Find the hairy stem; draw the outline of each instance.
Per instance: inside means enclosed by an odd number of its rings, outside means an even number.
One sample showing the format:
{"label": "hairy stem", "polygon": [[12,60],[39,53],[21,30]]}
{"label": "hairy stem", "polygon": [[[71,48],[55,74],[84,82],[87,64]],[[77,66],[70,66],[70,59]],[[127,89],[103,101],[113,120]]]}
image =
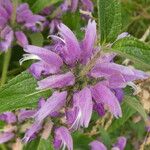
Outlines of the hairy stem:
{"label": "hairy stem", "polygon": [[[5,84],[7,78],[7,74],[8,70],[11,57],[11,50],[12,52],[11,48],[9,49],[7,49],[9,50],[5,53],[3,67],[2,72],[1,85]],[[18,0],[14,0],[13,3],[13,12],[11,18],[11,25],[14,26],[16,19],[16,11],[18,4]]]}
{"label": "hairy stem", "polygon": [[3,66],[2,73],[1,81],[1,85],[5,84],[7,77],[7,73],[9,66],[9,64],[11,56],[11,49],[7,49],[9,50],[5,53]]}

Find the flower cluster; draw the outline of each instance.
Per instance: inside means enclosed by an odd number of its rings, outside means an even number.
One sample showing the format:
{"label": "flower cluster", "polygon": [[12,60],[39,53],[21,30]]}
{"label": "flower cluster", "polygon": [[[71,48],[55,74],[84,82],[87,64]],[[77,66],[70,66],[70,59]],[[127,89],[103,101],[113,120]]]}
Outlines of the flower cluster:
{"label": "flower cluster", "polygon": [[18,7],[16,3],[14,7],[13,4],[10,0],[0,0],[0,38],[2,39],[0,42],[0,51],[7,51],[9,47],[10,48],[12,43],[15,37],[19,45],[23,47],[28,44],[27,39],[23,31],[25,29],[27,29],[35,32],[43,30],[43,26],[42,22],[46,21],[45,20],[45,17],[38,15],[33,14],[29,7],[27,3],[20,4]]}
{"label": "flower cluster", "polygon": [[34,115],[35,122],[27,132],[25,135],[24,139],[27,143],[32,137],[41,127],[46,117],[65,118],[63,126],[59,127],[55,127],[54,146],[59,149],[63,144],[64,148],[66,145],[68,149],[72,149],[72,140],[69,132],[77,130],[82,127],[87,128],[90,122],[93,110],[97,111],[100,116],[104,115],[106,110],[110,112],[117,118],[122,116],[120,104],[123,98],[123,88],[129,85],[133,85],[132,81],[139,79],[144,79],[148,77],[148,75],[141,71],[117,64],[113,60],[116,54],[110,53],[102,53],[100,47],[95,46],[97,39],[96,29],[96,25],[95,21],[89,20],[87,27],[86,26],[85,36],[83,40],[79,42],[74,34],[68,27],[61,23],[58,27],[59,32],[58,35],[53,35],[49,36],[53,39],[53,44],[47,48],[50,49],[35,46],[31,45],[26,45],[24,49],[28,54],[24,54],[24,58],[20,59],[20,63],[30,59],[38,60],[30,66],[29,71],[38,81],[37,83],[38,85],[37,89],[40,90],[47,89],[51,89],[55,90],[51,97],[47,99],[47,100],[41,107]]}

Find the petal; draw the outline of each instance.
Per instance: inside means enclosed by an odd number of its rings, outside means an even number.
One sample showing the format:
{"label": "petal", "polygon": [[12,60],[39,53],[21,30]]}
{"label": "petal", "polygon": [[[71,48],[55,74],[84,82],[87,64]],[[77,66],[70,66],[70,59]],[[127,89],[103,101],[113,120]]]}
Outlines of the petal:
{"label": "petal", "polygon": [[94,8],[92,1],[90,0],[81,0],[82,4],[83,2],[83,7],[84,7],[86,11],[91,11],[92,13],[93,9],[93,6]]}
{"label": "petal", "polygon": [[30,66],[29,71],[36,79],[41,79],[39,78],[43,75],[47,75],[56,73],[60,70],[59,69],[57,66],[51,65],[47,63],[44,62],[44,61],[40,61],[36,63],[34,63]]}
{"label": "petal", "polygon": [[14,133],[8,132],[3,132],[5,133],[0,133],[0,144],[4,143],[10,140],[15,136]]}
{"label": "petal", "polygon": [[89,123],[91,119],[93,107],[91,92],[89,88],[85,87],[85,88],[78,92],[79,93],[74,94],[73,99],[73,103],[74,103],[73,105],[78,107],[79,108],[79,112],[81,112],[80,125],[84,127],[88,127]]}
{"label": "petal", "polygon": [[113,90],[115,93],[115,95],[120,103],[123,101],[124,95],[124,91],[122,89],[118,88],[119,89],[113,89]]}
{"label": "petal", "polygon": [[21,47],[26,47],[24,46],[28,45],[28,41],[26,35],[21,31],[17,31],[16,33],[15,31],[15,35],[18,43]]}
{"label": "petal", "polygon": [[51,51],[41,47],[29,45],[27,45],[24,50],[26,51],[24,52],[30,53],[36,55],[41,58],[41,59],[47,63],[52,66],[57,66],[55,67],[60,68],[63,64],[63,62],[61,58],[55,53]]}
{"label": "petal", "polygon": [[71,3],[71,11],[74,12],[76,11],[78,6],[78,1],[80,0],[72,0]]}
{"label": "petal", "polygon": [[113,75],[111,74],[122,74],[122,75],[126,82],[134,81],[135,80],[140,79],[144,79],[148,77],[148,74],[145,73],[141,71],[134,69],[132,69],[128,67],[113,63],[100,63],[98,64],[92,69],[91,74],[93,77],[100,77],[105,76],[103,77],[107,76],[106,77]]}
{"label": "petal", "polygon": [[60,88],[72,85],[75,83],[75,78],[73,74],[71,73],[73,72],[66,72],[68,73],[57,75],[53,75],[44,79],[40,81],[38,81],[38,87],[39,85],[38,89],[53,88]]}
{"label": "petal", "polygon": [[68,92],[64,92],[58,93],[60,92],[54,92],[53,94],[44,104],[37,112],[34,117],[36,118],[34,119],[38,122],[42,122],[44,118],[45,118],[52,113],[60,110],[64,105],[66,101],[67,93]]}
{"label": "petal", "polygon": [[120,150],[124,150],[124,149],[126,145],[126,141],[127,141],[125,137],[120,137],[117,139],[117,143],[113,145],[115,146],[114,147],[120,148],[118,149]]}
{"label": "petal", "polygon": [[107,150],[107,149],[105,145],[99,141],[95,140],[96,141],[93,141],[89,144],[91,148],[91,150]]}
{"label": "petal", "polygon": [[29,118],[33,117],[36,112],[36,110],[20,110],[18,114],[18,121],[21,122]]}
{"label": "petal", "polygon": [[[73,150],[73,141],[71,136],[70,133],[67,128],[62,126],[62,127],[57,128],[55,131],[55,135],[54,144],[55,148],[62,148],[60,146],[63,146],[64,150],[66,146],[68,150]],[[61,141],[61,145],[60,144]]]}
{"label": "petal", "polygon": [[104,116],[105,114],[105,112],[104,107],[102,103],[95,103],[93,107],[94,110],[98,112],[97,113],[100,115],[98,116]]}
{"label": "petal", "polygon": [[26,143],[30,141],[34,138],[35,138],[36,134],[42,129],[42,125],[37,122],[35,122],[26,132],[24,136],[23,141]]}
{"label": "petal", "polygon": [[66,63],[70,65],[74,65],[76,62],[80,57],[81,52],[79,44],[77,39],[74,34],[68,27],[61,23],[59,27],[58,25],[59,32],[60,31],[59,33],[64,40],[65,42],[66,47],[64,47],[64,49],[62,53],[63,57],[64,58],[65,58]]}
{"label": "petal", "polygon": [[91,57],[94,49],[94,45],[96,40],[96,22],[94,21],[89,20],[86,30],[85,36],[82,42],[81,43],[81,51],[82,49],[81,59],[83,64],[86,64]]}
{"label": "petal", "polygon": [[16,117],[14,113],[10,112],[6,112],[1,114],[0,115],[0,120],[2,120],[8,123],[9,124],[17,122],[16,121]]}
{"label": "petal", "polygon": [[104,85],[100,83],[97,84],[91,89],[92,93],[92,95],[95,101],[102,103],[108,107],[110,112],[117,118],[122,116],[122,113],[120,105],[116,97],[110,89]]}

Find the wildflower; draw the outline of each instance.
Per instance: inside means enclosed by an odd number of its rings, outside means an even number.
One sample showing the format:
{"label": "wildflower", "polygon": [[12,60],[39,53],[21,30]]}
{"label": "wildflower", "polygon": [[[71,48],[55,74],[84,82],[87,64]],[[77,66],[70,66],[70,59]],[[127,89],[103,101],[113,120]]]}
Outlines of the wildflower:
{"label": "wildflower", "polygon": [[72,138],[67,128],[62,126],[60,127],[56,129],[55,129],[54,144],[55,149],[60,149],[62,146],[62,149],[65,149],[67,147],[68,150],[73,150],[73,143]]}
{"label": "wildflower", "polygon": [[104,144],[96,140],[94,141],[92,141],[89,145],[91,148],[91,150],[107,150],[107,149]]}
{"label": "wildflower", "polygon": [[9,124],[17,122],[16,121],[16,117],[14,113],[10,112],[5,112],[1,114],[0,115],[0,120],[2,120],[8,123]]}
{"label": "wildflower", "polygon": [[68,123],[70,123],[71,127],[72,128],[76,130],[77,129],[81,126],[87,128],[89,124],[92,114],[93,106],[91,92],[89,88],[85,87],[85,88],[78,92],[74,94],[73,99],[73,108],[72,108],[68,110],[66,115],[67,117]]}
{"label": "wildflower", "polygon": [[0,133],[0,144],[4,143],[12,139],[15,135],[14,133],[8,132],[3,132],[5,133]]}
{"label": "wildflower", "polygon": [[116,150],[114,149],[117,148],[120,150],[124,150],[124,149],[126,145],[126,138],[124,137],[118,137],[117,141],[113,146],[112,150]]}

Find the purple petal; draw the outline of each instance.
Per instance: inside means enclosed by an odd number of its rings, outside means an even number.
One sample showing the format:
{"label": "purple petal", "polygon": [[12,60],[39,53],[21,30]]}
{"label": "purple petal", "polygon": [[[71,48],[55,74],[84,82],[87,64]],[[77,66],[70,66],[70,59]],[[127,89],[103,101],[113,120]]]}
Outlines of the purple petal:
{"label": "purple petal", "polygon": [[39,47],[37,46],[27,45],[25,49],[24,48],[25,52],[30,53],[36,55],[41,58],[41,60],[45,61],[47,63],[51,66],[56,68],[57,71],[63,64],[63,62],[61,58],[55,53],[51,51],[44,48]]}
{"label": "purple petal", "polygon": [[44,79],[40,81],[38,81],[38,87],[39,85],[38,89],[53,88],[60,88],[73,85],[75,82],[75,78],[73,74],[71,73],[73,72],[66,72],[68,73],[57,75],[53,75]]}
{"label": "purple petal", "polygon": [[120,150],[124,150],[124,149],[126,145],[126,138],[124,137],[120,137],[117,139],[117,143],[113,145],[115,146],[114,147],[120,148],[118,149]]}
{"label": "purple petal", "polygon": [[0,38],[3,39],[0,43],[0,50],[5,51],[9,50],[7,49],[10,48],[12,42],[14,37],[13,34],[13,30],[8,26],[7,26],[1,31],[0,36]]}
{"label": "purple petal", "polygon": [[73,150],[73,141],[71,136],[70,133],[67,128],[62,126],[62,127],[57,128],[55,131],[54,145],[55,149],[60,149],[62,147],[64,150],[66,146],[68,150]]}
{"label": "purple petal", "polygon": [[64,48],[62,52],[62,57],[65,58],[66,63],[70,65],[74,65],[76,62],[80,57],[81,52],[79,44],[77,39],[74,34],[68,27],[61,23],[59,27],[58,25],[58,28],[60,32],[61,33],[59,33],[64,40],[65,44]]}
{"label": "purple petal", "polygon": [[122,89],[118,88],[119,89],[113,89],[113,90],[115,93],[115,95],[120,103],[121,103],[124,97],[124,93]]}
{"label": "purple petal", "polygon": [[[71,128],[75,129],[75,130],[79,128],[81,126],[87,128],[89,124],[92,114],[93,106],[91,92],[89,88],[86,87],[80,91],[79,92],[74,94],[73,99],[73,108],[71,108],[68,112],[67,110],[67,115],[66,115],[68,123],[72,123],[71,126]],[[71,116],[73,117],[71,120]]]}
{"label": "purple petal", "polygon": [[82,42],[81,44],[81,48],[82,52],[81,55],[81,59],[83,64],[86,64],[91,57],[94,49],[94,45],[96,40],[96,22],[94,21],[89,20],[86,30],[85,37]]}
{"label": "purple petal", "polygon": [[107,149],[105,145],[99,141],[95,140],[96,141],[93,141],[89,144],[91,148],[91,150],[107,150]]}
{"label": "purple petal", "polygon": [[0,114],[0,120],[2,120],[8,123],[9,124],[17,122],[16,121],[16,117],[14,113],[10,112],[6,112],[2,114]]}
{"label": "purple petal", "polygon": [[140,79],[144,79],[148,77],[149,76],[145,73],[141,71],[134,69],[132,69],[128,67],[113,63],[100,63],[96,65],[91,72],[91,75],[94,77],[108,77],[112,75],[113,74],[122,74],[123,77],[126,82],[134,81],[135,80]]}
{"label": "purple petal", "polygon": [[58,72],[60,70],[56,67],[58,66],[50,65],[49,64],[44,62],[45,61],[40,61],[36,63],[34,63],[30,66],[29,71],[36,79],[41,79],[39,78],[43,75],[48,75],[53,74]]}
{"label": "purple petal", "polygon": [[18,43],[21,47],[26,47],[24,46],[28,45],[28,41],[26,35],[21,31],[17,31],[16,33],[15,31],[15,35]]}
{"label": "purple petal", "polygon": [[21,110],[18,115],[18,121],[21,122],[29,118],[33,117],[36,112],[36,110]]}
{"label": "purple petal", "polygon": [[80,0],[71,0],[71,11],[74,12],[76,11],[78,6],[78,1]]}
{"label": "purple petal", "polygon": [[94,98],[94,100],[107,106],[108,107],[110,112],[117,118],[122,116],[122,113],[120,105],[116,97],[110,89],[104,85],[100,83],[97,84],[91,89],[93,98]]}
{"label": "purple petal", "polygon": [[42,122],[44,118],[45,118],[52,113],[58,111],[64,106],[65,102],[66,102],[67,92],[63,92],[59,93],[60,92],[54,92],[53,94],[45,103],[37,112],[35,115],[35,120],[38,122]]}
{"label": "purple petal", "polygon": [[9,0],[0,0],[0,4],[7,12],[9,16],[10,19],[13,9],[12,2]]}
{"label": "purple petal", "polygon": [[80,1],[84,4],[83,5],[84,10],[92,12],[93,10],[93,4],[91,0],[82,0]]}
{"label": "purple petal", "polygon": [[27,143],[28,142],[32,140],[34,137],[35,139],[36,134],[42,129],[42,125],[37,122],[36,122],[27,130],[23,139],[23,142]]}
{"label": "purple petal", "polygon": [[8,132],[3,132],[5,133],[0,133],[0,144],[4,143],[10,140],[15,136],[14,133]]}
{"label": "purple petal", "polygon": [[93,107],[93,108],[99,115],[100,116],[104,116],[105,114],[105,112],[104,107],[102,103],[95,103]]}

